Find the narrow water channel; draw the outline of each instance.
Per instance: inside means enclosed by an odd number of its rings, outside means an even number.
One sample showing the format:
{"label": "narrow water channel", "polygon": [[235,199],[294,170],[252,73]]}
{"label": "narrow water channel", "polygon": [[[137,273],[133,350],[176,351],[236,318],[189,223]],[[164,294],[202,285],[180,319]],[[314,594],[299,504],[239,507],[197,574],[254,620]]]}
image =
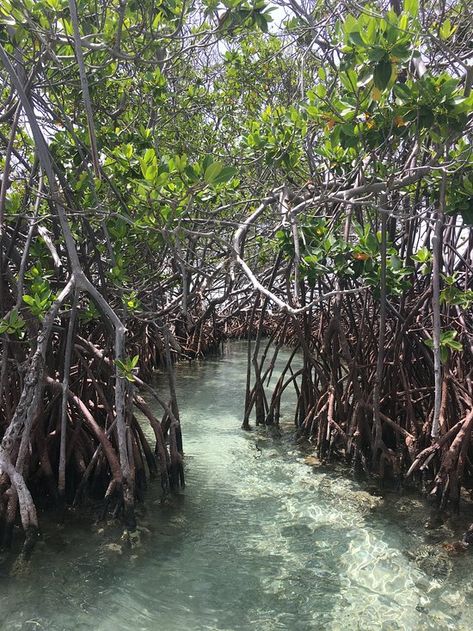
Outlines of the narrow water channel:
{"label": "narrow water channel", "polygon": [[[335,470],[310,468],[293,443],[290,427],[277,439],[254,432],[248,434],[239,430],[243,404],[246,359],[244,345],[231,344],[222,358],[177,367],[177,385],[183,420],[186,457],[187,488],[167,506],[160,505],[159,483],[150,486],[140,520],[140,540],[132,550],[122,544],[117,527],[110,524],[91,525],[87,518],[75,525],[44,525],[44,538],[36,551],[28,574],[16,576],[0,573],[0,630],[43,629],[50,631],[193,631],[354,630],[473,629],[472,556],[450,557],[438,541],[451,534],[445,525],[433,530],[424,529],[425,511],[416,499],[393,495],[382,500]],[[292,401],[287,400],[285,411],[289,419]]]}

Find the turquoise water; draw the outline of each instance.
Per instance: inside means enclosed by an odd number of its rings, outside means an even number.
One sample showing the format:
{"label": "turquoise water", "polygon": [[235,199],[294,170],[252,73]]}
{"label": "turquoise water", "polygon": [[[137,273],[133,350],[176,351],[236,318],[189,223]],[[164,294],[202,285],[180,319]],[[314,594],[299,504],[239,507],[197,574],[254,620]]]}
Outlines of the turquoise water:
{"label": "turquoise water", "polygon": [[452,537],[456,524],[425,530],[426,510],[416,499],[390,494],[383,499],[366,491],[340,471],[309,467],[294,443],[289,421],[292,405],[289,398],[284,409],[288,429],[276,440],[260,432],[245,433],[240,430],[243,403],[246,359],[244,345],[232,344],[221,358],[177,367],[177,382],[185,440],[187,487],[165,507],[160,503],[159,482],[149,487],[146,506],[140,508],[139,538],[131,549],[121,540],[118,526],[112,522],[92,525],[85,515],[61,528],[43,519],[44,536],[33,557],[29,572],[16,577],[0,571],[0,629],[131,631],[238,630],[284,630],[473,629],[472,556],[450,557],[439,542]]}

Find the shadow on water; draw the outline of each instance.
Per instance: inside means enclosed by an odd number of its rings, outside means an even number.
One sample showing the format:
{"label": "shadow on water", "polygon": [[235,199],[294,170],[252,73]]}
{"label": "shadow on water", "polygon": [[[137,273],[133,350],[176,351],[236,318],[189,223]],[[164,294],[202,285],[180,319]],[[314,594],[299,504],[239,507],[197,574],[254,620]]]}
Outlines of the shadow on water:
{"label": "shadow on water", "polygon": [[[231,344],[223,358],[178,367],[176,372],[184,430],[188,487],[165,506],[160,504],[159,485],[150,486],[140,517],[140,543],[128,550],[120,540],[117,524],[91,526],[86,516],[62,528],[46,523],[44,538],[32,560],[29,575],[10,578],[0,573],[0,630],[22,629],[123,631],[164,629],[168,631],[199,630],[221,631],[339,629],[473,629],[473,585],[465,557],[456,566],[434,547],[426,545],[424,527],[412,517],[422,512],[421,502],[412,498],[380,500],[336,470],[310,469],[293,443],[289,422],[281,438],[274,440],[263,432],[243,433],[240,428],[245,378],[246,352],[243,345]],[[290,419],[293,405],[289,397],[282,412]]]}

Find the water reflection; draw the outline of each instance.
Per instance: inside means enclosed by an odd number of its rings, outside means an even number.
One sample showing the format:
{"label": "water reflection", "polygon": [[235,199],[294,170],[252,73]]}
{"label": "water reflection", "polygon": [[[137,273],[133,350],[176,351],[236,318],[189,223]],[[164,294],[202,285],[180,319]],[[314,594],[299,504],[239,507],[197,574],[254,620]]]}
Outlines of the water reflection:
{"label": "water reflection", "polygon": [[[386,503],[366,493],[354,482],[334,471],[311,470],[293,445],[289,430],[278,440],[259,435],[260,452],[255,449],[255,435],[240,431],[245,379],[245,349],[233,344],[222,359],[178,367],[177,380],[183,417],[188,487],[167,506],[160,505],[159,484],[149,488],[146,507],[141,508],[141,544],[130,551],[122,544],[118,527],[110,523],[91,526],[87,519],[60,529],[52,524],[46,527],[44,539],[33,558],[31,575],[9,578],[0,574],[0,629],[95,630],[103,631],[208,630],[221,631],[339,629],[388,630],[473,629],[473,586],[469,571],[470,559],[466,556],[454,564],[439,548],[428,547],[423,526],[414,516],[423,514],[418,501],[393,497]],[[288,398],[282,411],[289,419],[293,404]]]}

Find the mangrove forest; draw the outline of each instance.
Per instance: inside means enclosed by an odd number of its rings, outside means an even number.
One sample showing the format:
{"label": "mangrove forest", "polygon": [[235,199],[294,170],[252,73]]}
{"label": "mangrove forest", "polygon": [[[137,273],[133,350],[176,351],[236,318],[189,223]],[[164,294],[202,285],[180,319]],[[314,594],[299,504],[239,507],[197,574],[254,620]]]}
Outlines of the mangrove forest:
{"label": "mangrove forest", "polygon": [[473,612],[473,309],[473,5],[465,0],[0,0],[0,629],[203,630],[472,629]]}

